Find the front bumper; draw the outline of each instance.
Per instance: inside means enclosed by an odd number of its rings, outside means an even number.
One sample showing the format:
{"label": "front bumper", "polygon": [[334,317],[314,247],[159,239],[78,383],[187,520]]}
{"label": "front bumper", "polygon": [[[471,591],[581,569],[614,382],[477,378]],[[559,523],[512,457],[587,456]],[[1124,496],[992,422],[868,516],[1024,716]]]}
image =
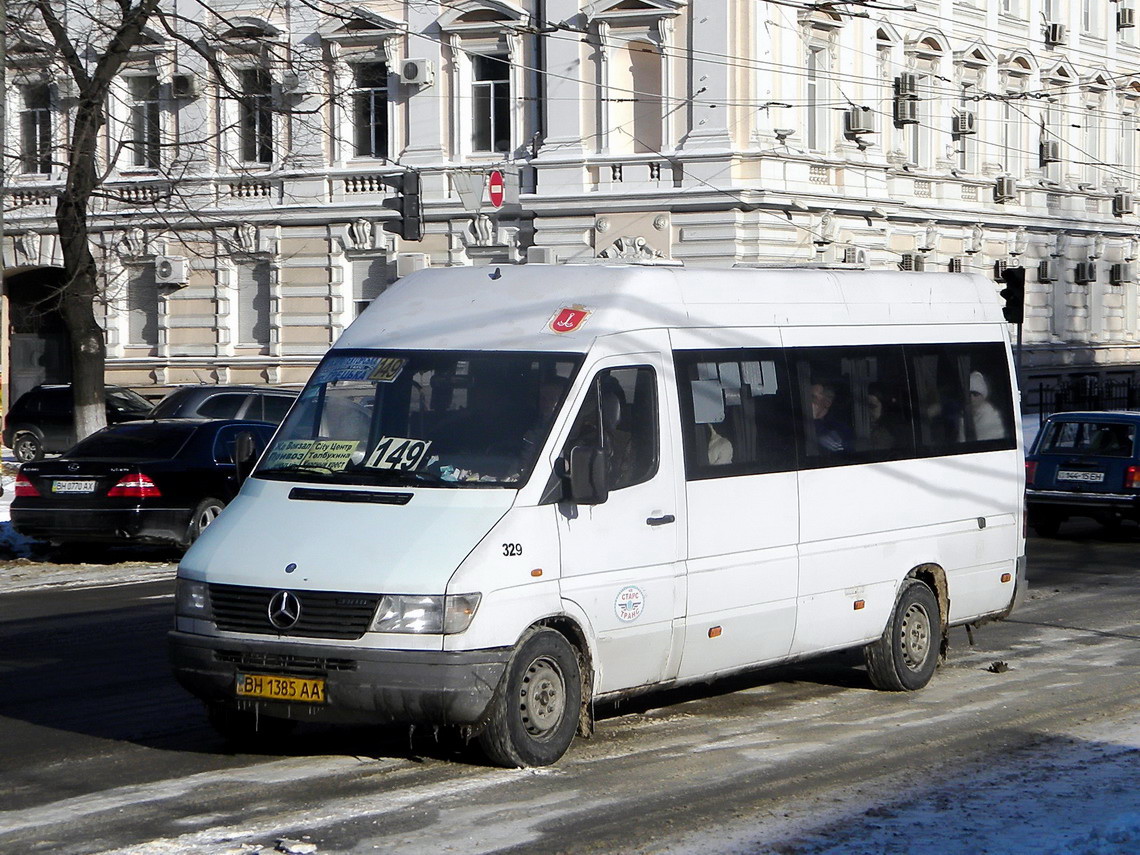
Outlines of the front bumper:
{"label": "front bumper", "polygon": [[192,513],[189,508],[22,508],[12,507],[10,514],[12,525],[20,534],[39,540],[101,542],[184,543]]}
{"label": "front bumper", "polygon": [[[168,635],[171,661],[176,678],[188,691],[206,702],[250,708],[256,705],[264,714],[276,717],[330,722],[379,724],[392,722],[467,725],[479,723],[490,702],[511,654],[510,647],[458,652],[369,649],[267,640],[233,640],[173,631]],[[319,705],[237,697],[235,691],[237,673],[247,673],[325,678],[327,702]]]}

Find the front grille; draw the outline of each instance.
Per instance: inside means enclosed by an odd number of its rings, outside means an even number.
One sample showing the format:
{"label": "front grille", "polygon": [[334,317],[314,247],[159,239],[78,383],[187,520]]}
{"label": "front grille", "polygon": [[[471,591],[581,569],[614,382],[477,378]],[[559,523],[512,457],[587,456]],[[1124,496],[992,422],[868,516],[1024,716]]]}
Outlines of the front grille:
{"label": "front grille", "polygon": [[293,673],[303,674],[354,671],[358,668],[354,660],[343,658],[328,658],[252,652],[244,652],[229,650],[215,650],[215,661],[236,665],[242,668],[288,674]]}
{"label": "front grille", "polygon": [[269,621],[269,604],[272,597],[282,589],[210,584],[210,596],[215,624],[219,630],[270,635],[337,639],[358,639],[365,633],[371,621],[380,595],[319,591],[290,591],[301,601],[300,616],[296,624],[287,629],[278,629]]}

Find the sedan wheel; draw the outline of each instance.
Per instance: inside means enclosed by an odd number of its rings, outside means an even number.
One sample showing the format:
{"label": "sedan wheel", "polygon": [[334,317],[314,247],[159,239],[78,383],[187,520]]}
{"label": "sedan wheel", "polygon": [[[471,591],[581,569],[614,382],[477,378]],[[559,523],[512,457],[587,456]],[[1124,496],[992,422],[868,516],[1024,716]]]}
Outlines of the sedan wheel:
{"label": "sedan wheel", "polygon": [[187,534],[187,545],[192,544],[201,534],[204,529],[215,520],[224,508],[224,503],[220,500],[213,498],[206,498],[196,507],[191,519]]}
{"label": "sedan wheel", "polygon": [[28,432],[20,432],[14,437],[12,448],[16,460],[22,463],[30,462],[40,459],[43,455],[42,443],[34,433]]}

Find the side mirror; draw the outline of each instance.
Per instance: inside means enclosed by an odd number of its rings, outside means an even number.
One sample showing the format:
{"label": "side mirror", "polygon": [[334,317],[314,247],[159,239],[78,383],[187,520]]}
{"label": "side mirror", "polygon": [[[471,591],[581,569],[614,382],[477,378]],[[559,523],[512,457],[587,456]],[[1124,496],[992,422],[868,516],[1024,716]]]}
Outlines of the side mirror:
{"label": "side mirror", "polygon": [[605,454],[602,449],[588,446],[575,446],[570,450],[567,470],[568,498],[575,503],[585,505],[595,505],[604,503],[608,498],[608,468]]}
{"label": "side mirror", "polygon": [[243,431],[236,434],[232,455],[232,460],[236,467],[239,482],[244,481],[250,473],[256,460],[256,453],[254,437],[250,431]]}

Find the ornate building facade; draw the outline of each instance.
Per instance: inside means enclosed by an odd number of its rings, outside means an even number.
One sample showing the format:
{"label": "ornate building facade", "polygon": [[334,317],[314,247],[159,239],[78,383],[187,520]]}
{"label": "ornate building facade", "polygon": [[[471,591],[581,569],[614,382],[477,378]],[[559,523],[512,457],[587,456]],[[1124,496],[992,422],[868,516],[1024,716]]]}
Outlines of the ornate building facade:
{"label": "ornate building facade", "polygon": [[[746,0],[452,0],[448,2],[368,2],[341,8],[294,0],[271,4],[216,0],[168,22],[206,50],[196,54],[156,25],[126,65],[109,102],[102,155],[108,177],[90,218],[104,291],[109,380],[146,390],[198,382],[300,383],[358,311],[400,275],[423,266],[570,263],[601,259],[708,265],[808,263],[977,272],[996,280],[1006,265],[1027,268],[1023,359],[1028,376],[1131,374],[1140,361],[1140,227],[1133,196],[1140,167],[1140,40],[1131,3],[1090,0],[916,0],[911,11],[875,1],[837,6]],[[5,378],[12,392],[57,374],[58,325],[31,310],[58,281],[60,257],[52,220],[74,96],[49,45],[26,31],[9,35],[6,150],[4,261],[10,347]],[[502,177],[502,199],[488,191],[490,174]]]}

